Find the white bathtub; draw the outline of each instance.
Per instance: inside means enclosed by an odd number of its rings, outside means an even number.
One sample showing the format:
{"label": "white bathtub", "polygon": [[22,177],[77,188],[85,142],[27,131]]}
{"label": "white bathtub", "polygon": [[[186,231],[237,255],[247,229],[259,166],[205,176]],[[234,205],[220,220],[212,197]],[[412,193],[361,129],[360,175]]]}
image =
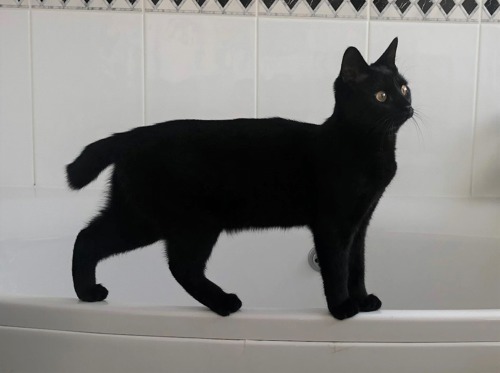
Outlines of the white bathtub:
{"label": "white bathtub", "polygon": [[367,261],[367,287],[384,302],[382,311],[358,315],[351,320],[337,321],[327,314],[319,275],[309,267],[306,257],[313,244],[307,231],[247,233],[221,239],[208,266],[208,275],[226,290],[236,292],[244,303],[242,310],[228,318],[221,318],[198,306],[175,282],[169,272],[159,244],[102,263],[98,268],[98,278],[110,291],[108,302],[87,305],[77,301],[72,289],[70,262],[74,237],[99,204],[100,192],[91,190],[76,194],[58,190],[0,189],[0,372],[117,372],[222,373],[226,372],[293,373],[313,372],[430,373],[500,373],[500,204],[498,200],[385,198],[375,216],[369,233]]}

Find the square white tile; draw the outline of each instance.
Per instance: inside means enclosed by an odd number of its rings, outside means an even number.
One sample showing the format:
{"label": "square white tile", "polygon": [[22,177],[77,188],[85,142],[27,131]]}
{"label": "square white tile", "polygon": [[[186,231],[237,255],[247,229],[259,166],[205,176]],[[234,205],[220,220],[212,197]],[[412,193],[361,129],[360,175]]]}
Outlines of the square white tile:
{"label": "square white tile", "polygon": [[475,133],[473,184],[473,195],[483,197],[500,197],[500,112],[498,101],[500,94],[500,52],[498,45],[500,38],[500,24],[483,24],[481,34],[481,42],[479,66],[477,117]]}
{"label": "square white tile", "polygon": [[363,21],[323,20],[303,20],[260,18],[259,23],[258,45],[259,49],[258,84],[258,117],[277,116],[320,124],[332,114],[334,106],[333,83],[339,73],[343,54],[347,46],[356,46],[363,55],[365,51],[367,23]]}
{"label": "square white tile", "polygon": [[[71,12],[55,10],[49,11],[33,10],[33,51],[36,164],[37,185],[52,187],[62,187],[66,186],[64,167],[76,157],[85,145],[115,132],[123,131],[143,124],[142,81],[142,18],[141,14],[123,13]],[[102,187],[105,180],[102,174],[99,181],[91,187]]]}
{"label": "square white tile", "polygon": [[29,40],[29,17],[28,10],[16,9],[1,9],[0,14],[0,186],[33,186],[33,156],[31,94]]}
{"label": "square white tile", "polygon": [[395,36],[399,36],[399,45],[397,55],[397,64],[400,72],[409,80],[412,91],[413,106],[422,118],[418,121],[421,133],[410,119],[399,132],[397,147],[398,172],[389,189],[388,194],[411,196],[417,195],[436,196],[468,196],[470,192],[475,71],[476,46],[478,27],[471,24],[443,24],[373,21],[371,25],[370,38],[370,58],[375,61]]}
{"label": "square white tile", "polygon": [[220,119],[242,117],[255,117],[255,35],[256,19],[249,18],[218,16],[155,14],[146,14],[146,122],[150,124],[175,119]]}

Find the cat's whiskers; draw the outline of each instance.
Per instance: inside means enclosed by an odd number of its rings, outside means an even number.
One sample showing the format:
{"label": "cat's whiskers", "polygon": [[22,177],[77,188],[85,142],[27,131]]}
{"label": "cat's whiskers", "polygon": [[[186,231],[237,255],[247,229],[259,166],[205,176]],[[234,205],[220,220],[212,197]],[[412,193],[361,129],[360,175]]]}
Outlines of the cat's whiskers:
{"label": "cat's whiskers", "polygon": [[414,113],[411,119],[415,126],[419,135],[419,139],[422,143],[424,139],[423,133],[419,124],[419,121],[423,123],[420,112],[419,112],[416,110],[414,110]]}

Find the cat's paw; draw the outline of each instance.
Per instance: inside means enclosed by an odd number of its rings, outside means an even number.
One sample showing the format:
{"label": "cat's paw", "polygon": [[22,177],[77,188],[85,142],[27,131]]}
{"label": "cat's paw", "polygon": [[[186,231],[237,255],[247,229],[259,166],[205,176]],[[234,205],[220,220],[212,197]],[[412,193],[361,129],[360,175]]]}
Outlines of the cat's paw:
{"label": "cat's paw", "polygon": [[232,313],[236,312],[240,309],[242,305],[241,301],[236,294],[226,294],[222,297],[221,297],[217,304],[212,307],[210,307],[213,311],[221,316],[228,316]]}
{"label": "cat's paw", "polygon": [[382,304],[381,300],[375,295],[374,294],[370,294],[367,296],[358,303],[359,304],[359,308],[361,312],[369,312],[378,310],[381,308]]}
{"label": "cat's paw", "polygon": [[78,296],[80,300],[87,302],[97,302],[105,300],[108,295],[108,291],[105,287],[100,284],[97,284],[83,291],[78,292]]}
{"label": "cat's paw", "polygon": [[359,312],[359,307],[357,302],[353,298],[348,298],[343,302],[336,306],[328,307],[330,312],[336,319],[341,320],[351,317],[355,315]]}

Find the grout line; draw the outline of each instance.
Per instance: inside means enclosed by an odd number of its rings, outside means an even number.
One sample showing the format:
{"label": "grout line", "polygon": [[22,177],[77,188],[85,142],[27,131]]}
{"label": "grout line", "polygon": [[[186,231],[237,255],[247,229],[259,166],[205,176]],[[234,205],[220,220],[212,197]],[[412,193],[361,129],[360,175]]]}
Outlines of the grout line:
{"label": "grout line", "polygon": [[33,60],[33,45],[32,38],[33,34],[32,29],[32,6],[31,2],[34,0],[28,0],[28,17],[29,15],[28,24],[29,52],[29,65],[30,87],[31,109],[31,120],[32,142],[32,167],[33,187],[36,188],[37,181],[36,164],[36,141],[35,130],[34,97]]}
{"label": "grout line", "polygon": [[477,31],[475,66],[474,88],[473,97],[472,127],[471,142],[471,156],[470,175],[469,196],[473,198],[474,168],[476,140],[477,112],[479,83],[479,80],[481,41],[482,20],[483,4],[483,0],[479,0],[479,15]]}
{"label": "grout line", "polygon": [[259,96],[258,97],[259,89],[259,11],[260,1],[258,0],[254,0],[257,2],[256,11],[255,35],[255,77],[254,86],[255,108],[255,118],[259,118],[259,106],[258,102]]}
{"label": "grout line", "polygon": [[368,6],[367,13],[367,18],[366,33],[365,38],[366,36],[365,45],[365,58],[367,63],[369,64],[370,62],[370,47],[369,49],[370,41],[370,34],[371,14],[371,5],[372,1],[368,0],[367,3],[367,8]]}
{"label": "grout line", "polygon": [[145,32],[146,34],[145,17],[145,5],[147,0],[142,0],[142,46],[141,44],[142,50],[142,59],[141,64],[142,62],[142,107],[143,121],[142,125],[145,126],[147,125],[146,110],[146,39]]}

